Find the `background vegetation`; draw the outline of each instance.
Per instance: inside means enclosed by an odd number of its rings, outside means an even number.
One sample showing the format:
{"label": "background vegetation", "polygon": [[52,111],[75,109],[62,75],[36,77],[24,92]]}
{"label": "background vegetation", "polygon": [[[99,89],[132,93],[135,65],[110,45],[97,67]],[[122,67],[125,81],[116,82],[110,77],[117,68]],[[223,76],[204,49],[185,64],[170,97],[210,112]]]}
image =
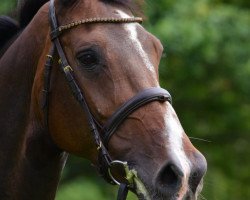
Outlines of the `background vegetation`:
{"label": "background vegetation", "polygon": [[[161,84],[171,92],[174,100],[174,106],[187,133],[191,137],[200,138],[210,141],[192,140],[193,144],[204,153],[208,162],[208,170],[201,199],[214,200],[250,200],[250,80],[250,4],[250,0],[148,0],[145,8],[148,19],[145,25],[148,30],[160,38],[165,47],[165,52],[160,67]],[[106,200],[115,199],[116,187],[109,186],[98,177],[88,162],[71,156],[65,169],[56,200]],[[0,0],[0,14],[6,14],[15,7],[15,0]],[[129,200],[136,199],[132,194]]]}

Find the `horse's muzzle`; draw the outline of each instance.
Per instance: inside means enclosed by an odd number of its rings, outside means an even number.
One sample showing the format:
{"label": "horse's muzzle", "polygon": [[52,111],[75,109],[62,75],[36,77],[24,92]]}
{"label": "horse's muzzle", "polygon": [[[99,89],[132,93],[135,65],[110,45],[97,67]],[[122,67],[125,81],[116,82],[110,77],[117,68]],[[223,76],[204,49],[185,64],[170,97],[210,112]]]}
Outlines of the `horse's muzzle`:
{"label": "horse's muzzle", "polygon": [[159,171],[157,176],[155,180],[155,185],[157,193],[161,194],[164,200],[189,200],[193,200],[197,199],[197,197],[202,188],[203,181],[202,181],[207,169],[207,163],[203,155],[199,152],[195,152],[192,158],[194,159],[190,161],[190,173],[186,174],[179,162],[173,159],[167,161],[163,167]]}

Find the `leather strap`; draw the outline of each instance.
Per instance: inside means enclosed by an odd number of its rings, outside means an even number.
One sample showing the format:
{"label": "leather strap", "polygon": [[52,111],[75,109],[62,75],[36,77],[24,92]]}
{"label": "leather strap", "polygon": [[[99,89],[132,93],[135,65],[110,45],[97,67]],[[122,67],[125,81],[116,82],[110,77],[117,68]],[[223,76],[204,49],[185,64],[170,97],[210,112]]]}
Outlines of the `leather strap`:
{"label": "leather strap", "polygon": [[116,130],[127,117],[136,110],[144,105],[154,101],[164,102],[167,101],[171,103],[172,103],[172,99],[170,93],[166,90],[162,88],[158,87],[159,88],[150,88],[142,91],[128,101],[123,104],[108,120],[104,126],[102,131],[103,135],[103,142],[106,147],[108,147],[108,144],[110,139]]}
{"label": "leather strap", "polygon": [[49,99],[50,85],[50,81],[51,73],[53,62],[53,55],[55,50],[53,45],[53,47],[50,50],[49,54],[47,55],[46,64],[45,62],[44,79],[44,84],[43,95],[42,104],[41,106],[44,111],[45,125],[45,126],[48,130],[48,124],[49,126],[48,120],[49,106]]}
{"label": "leather strap", "polygon": [[126,184],[120,184],[117,197],[117,200],[126,200],[128,192],[128,188]]}
{"label": "leather strap", "polygon": [[[84,97],[84,95],[80,89],[74,77],[72,68],[70,67],[58,37],[55,38],[52,38],[53,43],[55,46],[59,55],[60,59],[60,66],[65,75],[65,77],[70,88],[74,96],[81,106],[82,107],[87,118],[88,124],[96,145],[99,155],[99,160],[100,166],[99,166],[101,173],[104,177],[109,183],[113,183],[112,179],[109,178],[108,173],[108,169],[110,165],[111,159],[105,147],[102,143],[99,132],[96,125],[95,120],[91,113],[87,103]],[[52,31],[56,29],[58,25],[57,22],[54,4],[54,0],[50,0],[50,19],[51,27]]]}

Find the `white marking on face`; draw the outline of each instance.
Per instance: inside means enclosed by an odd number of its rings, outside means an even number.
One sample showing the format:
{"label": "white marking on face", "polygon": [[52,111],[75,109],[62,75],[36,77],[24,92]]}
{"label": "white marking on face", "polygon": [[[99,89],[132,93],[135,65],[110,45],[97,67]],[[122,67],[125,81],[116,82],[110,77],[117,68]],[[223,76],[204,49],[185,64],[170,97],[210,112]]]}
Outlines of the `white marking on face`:
{"label": "white marking on face", "polygon": [[[129,38],[130,38],[133,44],[136,49],[136,50],[144,62],[144,63],[149,70],[153,72],[154,72],[154,67],[151,62],[148,55],[146,53],[143,49],[142,45],[138,38],[137,27],[138,26],[140,26],[136,23],[129,23],[124,25],[125,29],[129,34]],[[121,18],[129,18],[132,17],[122,11],[120,10],[116,10],[118,14],[119,14]]]}
{"label": "white marking on face", "polygon": [[181,165],[186,181],[190,173],[190,163],[184,151],[183,144],[183,135],[184,131],[180,123],[172,106],[170,105],[169,105],[167,110],[168,110],[165,116],[165,124],[168,138],[169,146],[169,150],[172,155],[173,153],[173,157],[176,158]]}

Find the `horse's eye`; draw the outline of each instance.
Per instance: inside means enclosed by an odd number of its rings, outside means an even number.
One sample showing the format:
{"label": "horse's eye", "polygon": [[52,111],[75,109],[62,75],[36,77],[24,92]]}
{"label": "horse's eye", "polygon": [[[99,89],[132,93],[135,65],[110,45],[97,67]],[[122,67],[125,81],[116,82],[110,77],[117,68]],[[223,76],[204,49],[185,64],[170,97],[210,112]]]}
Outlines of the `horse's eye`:
{"label": "horse's eye", "polygon": [[96,52],[91,50],[87,50],[89,51],[81,52],[77,57],[77,58],[82,66],[87,70],[92,70],[96,67],[95,66],[99,64],[99,58]]}

